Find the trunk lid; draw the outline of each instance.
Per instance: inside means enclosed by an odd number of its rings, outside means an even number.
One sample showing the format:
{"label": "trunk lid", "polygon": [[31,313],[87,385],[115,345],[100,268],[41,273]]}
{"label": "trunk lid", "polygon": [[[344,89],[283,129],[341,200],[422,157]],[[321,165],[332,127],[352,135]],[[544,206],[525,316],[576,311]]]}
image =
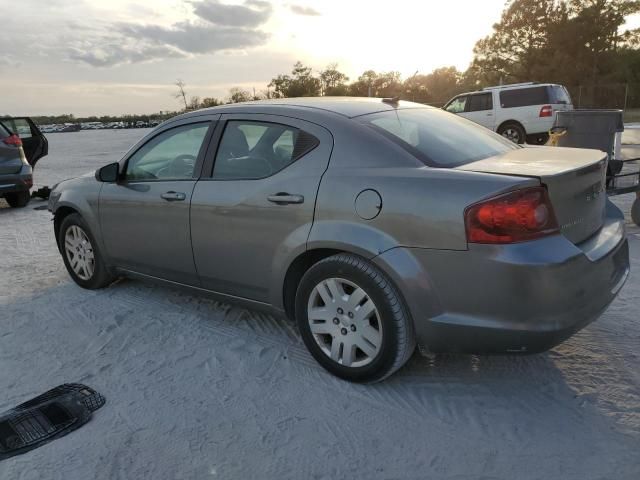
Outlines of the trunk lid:
{"label": "trunk lid", "polygon": [[546,186],[559,224],[563,235],[575,244],[584,241],[600,229],[604,221],[606,198],[605,184],[607,157],[606,153],[598,150],[552,147],[527,147],[456,167],[457,169],[478,172],[537,178]]}

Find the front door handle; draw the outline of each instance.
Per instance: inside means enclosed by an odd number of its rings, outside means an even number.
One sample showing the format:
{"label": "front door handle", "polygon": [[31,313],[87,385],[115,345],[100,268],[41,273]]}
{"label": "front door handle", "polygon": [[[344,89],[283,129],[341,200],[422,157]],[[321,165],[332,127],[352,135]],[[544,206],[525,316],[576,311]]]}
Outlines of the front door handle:
{"label": "front door handle", "polygon": [[282,192],[274,195],[270,195],[266,198],[271,202],[279,205],[294,204],[302,204],[304,201],[304,196],[295,194],[293,195]]}
{"label": "front door handle", "polygon": [[182,201],[186,199],[186,194],[181,192],[178,192],[170,191],[165,193],[161,194],[161,198],[168,201]]}

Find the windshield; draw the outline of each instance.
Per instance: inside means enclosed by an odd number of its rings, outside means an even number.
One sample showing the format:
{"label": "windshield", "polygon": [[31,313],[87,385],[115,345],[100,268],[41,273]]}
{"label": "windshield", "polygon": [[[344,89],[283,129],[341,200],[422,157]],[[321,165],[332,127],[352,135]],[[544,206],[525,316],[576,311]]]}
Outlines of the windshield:
{"label": "windshield", "polygon": [[426,108],[387,111],[361,116],[359,120],[375,129],[401,146],[428,165],[438,167],[454,167],[511,151],[520,147],[489,130],[465,119],[438,109]]}

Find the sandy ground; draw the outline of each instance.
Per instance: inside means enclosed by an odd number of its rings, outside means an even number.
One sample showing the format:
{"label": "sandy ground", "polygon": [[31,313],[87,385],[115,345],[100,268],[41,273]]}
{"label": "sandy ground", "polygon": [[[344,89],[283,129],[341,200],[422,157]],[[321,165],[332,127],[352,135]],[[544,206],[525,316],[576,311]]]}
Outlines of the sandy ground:
{"label": "sandy ground", "polygon": [[[0,462],[0,479],[215,479],[280,478],[543,479],[640,479],[640,251],[640,228],[629,227],[633,272],[620,296],[601,319],[549,353],[525,357],[417,356],[389,381],[373,386],[352,385],[326,374],[308,355],[294,327],[288,322],[184,293],[135,281],[122,281],[102,291],[81,290],[69,278],[54,244],[49,212],[32,208],[43,204],[35,200],[27,209],[12,210],[0,199],[0,412],[63,382],[84,382],[106,395],[108,404],[86,426],[66,437],[27,454]],[[36,184],[50,184],[115,160],[144,132],[137,130],[50,134],[50,155],[36,167]]]}

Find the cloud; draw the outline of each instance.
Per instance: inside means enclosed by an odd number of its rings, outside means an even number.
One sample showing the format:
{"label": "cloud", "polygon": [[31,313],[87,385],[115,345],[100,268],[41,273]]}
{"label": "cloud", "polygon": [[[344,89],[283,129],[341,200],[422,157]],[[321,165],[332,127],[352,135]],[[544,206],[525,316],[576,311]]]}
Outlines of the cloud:
{"label": "cloud", "polygon": [[121,64],[146,62],[170,58],[178,58],[224,51],[241,50],[262,45],[268,40],[269,35],[256,27],[266,22],[272,14],[272,7],[269,2],[262,0],[246,0],[243,5],[225,5],[216,0],[203,0],[190,2],[198,21],[185,20],[169,26],[154,24],[141,24],[130,22],[122,22],[110,25],[106,30],[110,33],[90,36],[88,41],[78,42],[69,49],[69,58],[96,67],[108,67]]}
{"label": "cloud", "polygon": [[237,27],[256,27],[263,24],[270,18],[273,9],[269,2],[262,0],[246,0],[243,5],[230,5],[221,3],[217,0],[204,0],[191,2],[193,9],[195,15],[206,21],[217,25]]}
{"label": "cloud", "polygon": [[298,15],[311,16],[319,16],[322,14],[321,13],[311,7],[304,6],[292,4],[290,4],[289,7],[292,12]]}
{"label": "cloud", "polygon": [[5,55],[0,56],[0,67],[6,66],[7,67],[20,67],[22,64],[22,62],[16,59],[14,56],[5,54]]}
{"label": "cloud", "polygon": [[179,50],[166,46],[141,45],[133,46],[113,44],[114,45],[94,46],[85,49],[81,48],[73,47],[69,49],[69,58],[78,61],[83,62],[95,67],[108,67],[121,64],[130,63],[137,63],[156,60],[160,58],[177,58],[186,57],[187,55]]}
{"label": "cloud", "polygon": [[268,39],[268,34],[261,31],[235,27],[229,27],[219,26],[202,23],[194,23],[186,21],[175,24],[171,27],[151,25],[121,24],[119,29],[121,33],[131,38],[161,46],[176,48],[185,53],[198,54],[212,53],[223,50],[241,49],[261,45]]}

